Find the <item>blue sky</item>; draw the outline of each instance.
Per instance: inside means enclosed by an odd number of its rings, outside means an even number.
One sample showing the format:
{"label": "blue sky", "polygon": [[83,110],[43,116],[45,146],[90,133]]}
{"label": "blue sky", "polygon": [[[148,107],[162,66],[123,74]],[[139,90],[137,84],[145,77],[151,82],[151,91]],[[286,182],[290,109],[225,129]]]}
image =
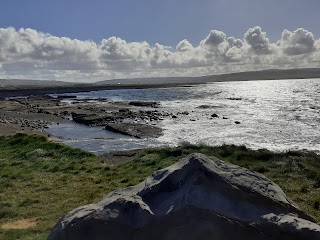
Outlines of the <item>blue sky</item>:
{"label": "blue sky", "polygon": [[271,68],[287,68],[320,67],[320,27],[319,0],[210,0],[164,0],[158,1],[150,0],[2,0],[0,11],[0,78],[56,79],[71,81],[93,81],[116,78],[175,76],[194,76],[266,69]]}
{"label": "blue sky", "polygon": [[207,35],[209,31],[215,29],[223,31],[228,35],[240,37],[251,27],[260,26],[268,35],[271,40],[277,40],[284,29],[294,30],[300,27],[310,30],[317,38],[320,33],[320,14],[320,0],[314,0],[210,0],[133,0],[1,0],[0,27],[12,26],[16,28],[28,27],[58,36],[64,36],[84,40],[91,39],[97,42],[104,38],[115,36],[131,41],[146,41],[151,44],[160,43],[166,45],[174,46],[181,40],[186,38],[193,44],[197,44]]}

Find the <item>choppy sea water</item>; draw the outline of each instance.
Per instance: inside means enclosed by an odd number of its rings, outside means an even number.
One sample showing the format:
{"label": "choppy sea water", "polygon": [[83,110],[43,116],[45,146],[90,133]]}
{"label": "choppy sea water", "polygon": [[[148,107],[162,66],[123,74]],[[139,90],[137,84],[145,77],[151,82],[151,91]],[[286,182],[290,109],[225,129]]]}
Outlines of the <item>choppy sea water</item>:
{"label": "choppy sea water", "polygon": [[[94,140],[97,147],[93,151],[101,150],[106,152],[114,150],[124,150],[141,147],[169,145],[177,145],[183,142],[197,144],[201,143],[209,145],[234,144],[239,145],[245,145],[252,148],[265,148],[276,151],[291,150],[311,150],[320,153],[320,79],[310,79],[306,80],[279,80],[255,81],[223,82],[184,87],[149,89],[135,89],[111,90],[69,94],[76,95],[80,99],[93,99],[106,98],[113,101],[156,101],[161,102],[161,109],[176,114],[178,118],[166,119],[158,123],[164,130],[164,135],[154,141],[144,141],[132,139],[128,140],[114,136],[107,141],[101,142]],[[186,110],[190,115],[177,114]],[[116,143],[124,140],[124,147]],[[211,114],[217,114],[219,118],[212,118]],[[198,108],[203,105],[207,105],[207,108]],[[72,145],[77,147],[77,143]]]}

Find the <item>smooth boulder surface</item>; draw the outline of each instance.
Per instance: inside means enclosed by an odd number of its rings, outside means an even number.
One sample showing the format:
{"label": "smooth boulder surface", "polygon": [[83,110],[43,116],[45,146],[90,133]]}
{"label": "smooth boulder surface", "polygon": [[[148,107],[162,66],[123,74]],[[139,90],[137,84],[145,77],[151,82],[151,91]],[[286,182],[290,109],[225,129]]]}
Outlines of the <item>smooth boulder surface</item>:
{"label": "smooth boulder surface", "polygon": [[101,202],[81,207],[70,212],[61,218],[50,234],[48,240],[122,240],[126,239],[185,240],[203,240],[256,239],[263,240],[271,239],[292,240],[296,239],[313,240],[320,239],[320,226],[314,223],[313,219],[298,209],[286,196],[276,184],[260,174],[202,154],[191,154],[172,166],[156,172],[138,185],[108,193]]}

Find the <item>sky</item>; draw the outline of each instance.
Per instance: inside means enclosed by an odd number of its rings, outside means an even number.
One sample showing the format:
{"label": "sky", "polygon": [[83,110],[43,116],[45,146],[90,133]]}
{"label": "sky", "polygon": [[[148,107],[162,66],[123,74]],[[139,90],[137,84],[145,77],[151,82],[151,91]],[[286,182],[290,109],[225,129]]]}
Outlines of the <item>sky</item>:
{"label": "sky", "polygon": [[320,27],[320,0],[314,0],[185,0],[75,0],[1,0],[0,17],[0,78],[43,79],[53,79],[70,81],[89,82],[108,79],[121,78],[172,76],[195,76],[276,68],[320,67]]}

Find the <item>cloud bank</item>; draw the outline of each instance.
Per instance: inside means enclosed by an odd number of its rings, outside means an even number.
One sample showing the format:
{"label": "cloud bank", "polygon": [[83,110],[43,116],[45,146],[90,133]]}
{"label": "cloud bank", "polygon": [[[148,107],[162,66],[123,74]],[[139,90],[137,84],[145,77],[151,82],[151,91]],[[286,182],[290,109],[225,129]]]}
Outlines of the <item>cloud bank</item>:
{"label": "cloud bank", "polygon": [[194,76],[275,68],[320,67],[320,39],[315,39],[313,34],[306,29],[300,28],[294,31],[284,30],[278,42],[270,42],[266,32],[258,26],[248,29],[241,40],[227,35],[223,31],[212,30],[197,46],[193,46],[187,39],[180,41],[175,47],[162,45],[158,43],[152,46],[146,42],[129,42],[117,37],[111,37],[98,43],[91,41],[82,41],[65,37],[57,37],[31,29],[0,28],[0,78],[45,79],[52,79],[74,81],[86,81],[90,82],[100,80],[116,78],[150,77],[169,76]]}

